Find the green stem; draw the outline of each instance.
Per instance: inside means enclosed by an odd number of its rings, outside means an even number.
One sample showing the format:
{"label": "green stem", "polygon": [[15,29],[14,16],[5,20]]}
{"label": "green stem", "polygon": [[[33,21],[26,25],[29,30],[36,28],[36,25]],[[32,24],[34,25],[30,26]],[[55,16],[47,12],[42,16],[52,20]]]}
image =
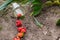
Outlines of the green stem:
{"label": "green stem", "polygon": [[43,26],[33,15],[34,22],[38,27],[42,27]]}

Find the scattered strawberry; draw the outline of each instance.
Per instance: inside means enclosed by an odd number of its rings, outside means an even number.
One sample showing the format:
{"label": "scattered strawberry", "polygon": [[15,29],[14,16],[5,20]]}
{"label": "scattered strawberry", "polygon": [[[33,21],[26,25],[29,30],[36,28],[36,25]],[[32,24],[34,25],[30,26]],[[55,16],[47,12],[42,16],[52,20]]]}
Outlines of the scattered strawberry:
{"label": "scattered strawberry", "polygon": [[19,27],[16,29],[20,32],[22,28],[23,27]]}
{"label": "scattered strawberry", "polygon": [[18,27],[17,29],[20,33],[21,32],[25,33],[26,32],[26,28],[22,27]]}
{"label": "scattered strawberry", "polygon": [[24,28],[20,30],[22,31],[20,32],[26,33],[26,28]]}
{"label": "scattered strawberry", "polygon": [[17,16],[17,18],[21,18],[19,17],[23,16],[19,13]]}
{"label": "scattered strawberry", "polygon": [[24,35],[25,34],[21,32],[16,35],[21,38],[24,36]]}
{"label": "scattered strawberry", "polygon": [[16,25],[17,27],[22,26],[22,21],[20,20],[16,20]]}
{"label": "scattered strawberry", "polygon": [[21,39],[16,37],[14,38],[12,39],[14,40],[19,40]]}

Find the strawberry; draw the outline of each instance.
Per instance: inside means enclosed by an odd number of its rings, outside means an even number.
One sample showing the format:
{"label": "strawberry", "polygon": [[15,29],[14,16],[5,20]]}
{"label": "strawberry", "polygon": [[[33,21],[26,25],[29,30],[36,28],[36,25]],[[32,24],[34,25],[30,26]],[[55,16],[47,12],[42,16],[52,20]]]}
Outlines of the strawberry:
{"label": "strawberry", "polygon": [[19,40],[21,39],[16,37],[14,38],[12,39],[14,40]]}
{"label": "strawberry", "polygon": [[16,29],[20,32],[22,28],[23,27],[19,27]]}
{"label": "strawberry", "polygon": [[26,32],[26,28],[22,27],[18,27],[17,29],[20,33],[21,32],[25,33]]}
{"label": "strawberry", "polygon": [[21,33],[22,32],[26,33],[26,30],[25,29],[21,29]]}
{"label": "strawberry", "polygon": [[24,35],[25,34],[21,32],[17,34],[17,38],[18,37],[22,38]]}
{"label": "strawberry", "polygon": [[17,27],[22,26],[22,21],[20,20],[16,20],[16,25]]}
{"label": "strawberry", "polygon": [[17,16],[17,18],[21,17],[22,15],[19,13]]}

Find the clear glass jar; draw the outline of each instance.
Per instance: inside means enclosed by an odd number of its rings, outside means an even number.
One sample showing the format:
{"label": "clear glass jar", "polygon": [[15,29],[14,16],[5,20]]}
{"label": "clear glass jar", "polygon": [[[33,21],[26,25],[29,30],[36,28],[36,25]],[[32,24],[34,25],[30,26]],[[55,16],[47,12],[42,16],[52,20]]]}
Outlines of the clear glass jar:
{"label": "clear glass jar", "polygon": [[22,6],[15,2],[13,3],[12,4],[14,15],[16,18],[23,18],[25,14],[25,12]]}

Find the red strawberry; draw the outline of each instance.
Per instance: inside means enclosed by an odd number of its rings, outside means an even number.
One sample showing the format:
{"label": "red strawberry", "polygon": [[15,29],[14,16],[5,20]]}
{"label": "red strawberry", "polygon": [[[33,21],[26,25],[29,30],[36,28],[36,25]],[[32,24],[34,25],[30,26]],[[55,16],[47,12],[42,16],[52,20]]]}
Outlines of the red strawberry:
{"label": "red strawberry", "polygon": [[13,40],[20,40],[20,38],[15,38],[17,37],[13,38]]}
{"label": "red strawberry", "polygon": [[17,16],[17,18],[21,17],[22,15],[19,13]]}
{"label": "red strawberry", "polygon": [[21,33],[22,32],[26,33],[26,29],[22,28],[24,29],[21,29]]}
{"label": "red strawberry", "polygon": [[21,33],[21,32],[17,34],[17,38],[18,37],[22,38],[24,35],[24,33]]}
{"label": "red strawberry", "polygon": [[20,32],[24,32],[25,33],[26,32],[26,28],[22,27],[18,27],[17,31],[18,30]]}
{"label": "red strawberry", "polygon": [[20,32],[22,28],[23,27],[19,27],[16,29]]}
{"label": "red strawberry", "polygon": [[22,21],[20,20],[16,20],[16,25],[17,27],[22,26]]}

